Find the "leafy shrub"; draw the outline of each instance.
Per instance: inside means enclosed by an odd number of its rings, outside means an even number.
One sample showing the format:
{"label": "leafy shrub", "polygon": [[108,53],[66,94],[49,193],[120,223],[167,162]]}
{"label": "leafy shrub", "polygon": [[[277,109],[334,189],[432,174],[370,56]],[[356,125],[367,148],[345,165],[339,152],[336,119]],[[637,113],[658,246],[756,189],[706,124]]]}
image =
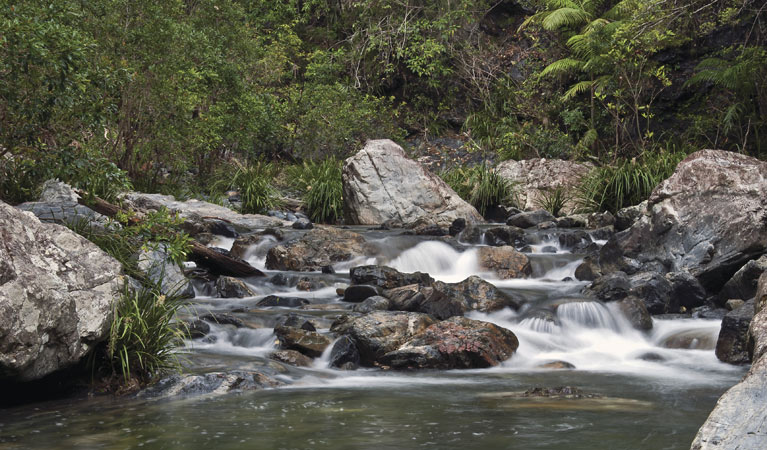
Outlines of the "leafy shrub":
{"label": "leafy shrub", "polygon": [[606,165],[595,169],[583,180],[578,193],[578,200],[583,209],[590,211],[607,211],[614,213],[623,208],[638,204],[647,199],[658,184],[672,174],[678,163],[687,155],[683,153],[661,152],[647,152],[639,159],[624,160],[616,165]]}
{"label": "leafy shrub", "polygon": [[501,205],[512,197],[513,185],[491,168],[484,163],[468,169],[460,168],[454,169],[441,175],[444,181],[462,198],[474,206],[483,216],[490,207]]}
{"label": "leafy shrub", "polygon": [[176,313],[183,305],[181,297],[175,294],[163,295],[158,285],[145,287],[132,291],[127,288],[115,309],[107,349],[107,360],[114,376],[121,375],[126,384],[135,378],[142,382],[149,381],[153,376],[171,370],[180,370],[180,364],[173,350],[182,343],[186,331],[172,322]]}
{"label": "leafy shrub", "polygon": [[34,160],[17,156],[12,158],[6,158],[0,154],[0,199],[10,204],[17,204],[29,201],[35,200],[39,194],[39,188],[46,176],[46,172],[43,167],[35,162]]}
{"label": "leafy shrub", "polygon": [[320,162],[309,161],[297,166],[291,166],[287,171],[291,185],[303,193],[302,195],[308,213],[313,222],[334,223],[341,219],[343,212],[342,171],[342,163],[333,156]]}
{"label": "leafy shrub", "polygon": [[57,168],[53,171],[53,175],[74,187],[82,189],[90,195],[97,196],[109,202],[114,202],[120,193],[131,190],[133,186],[126,172],[120,169],[112,162],[105,158],[90,152],[60,152],[56,162]]}

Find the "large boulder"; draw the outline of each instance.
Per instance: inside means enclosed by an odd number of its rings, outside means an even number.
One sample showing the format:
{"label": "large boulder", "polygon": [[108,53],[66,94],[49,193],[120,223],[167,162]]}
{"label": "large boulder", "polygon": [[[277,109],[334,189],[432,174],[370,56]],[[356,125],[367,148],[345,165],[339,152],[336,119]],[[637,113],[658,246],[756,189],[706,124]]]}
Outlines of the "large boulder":
{"label": "large boulder", "polygon": [[121,295],[124,283],[121,265],[95,245],[63,226],[41,223],[35,216],[0,202],[0,379],[9,378],[24,381],[38,379],[55,371],[75,364],[107,336],[114,305]]}
{"label": "large boulder", "polygon": [[[575,190],[583,178],[591,169],[590,165],[569,161],[554,159],[537,158],[519,161],[508,160],[500,163],[497,168],[497,172],[503,177],[516,184],[520,208],[527,210],[533,210],[541,207],[541,203],[547,192],[551,193],[558,188],[562,189],[567,196],[574,198]],[[562,213],[572,213],[577,207],[575,200],[570,200],[565,203]]]}
{"label": "large boulder", "polygon": [[395,220],[405,225],[415,223],[418,219],[429,218],[435,224],[448,228],[455,219],[462,218],[468,221],[482,221],[482,218],[475,208],[463,200],[438,176],[431,173],[416,162],[407,158],[402,148],[390,140],[373,140],[367,142],[364,148],[355,155],[346,160],[343,169],[343,190],[345,219],[347,223],[368,225],[384,223],[389,220]]}
{"label": "large boulder", "polygon": [[724,285],[718,296],[718,304],[723,305],[728,299],[740,299],[746,301],[754,297],[756,293],[758,280],[763,273],[767,272],[767,255],[765,255],[756,260],[749,261]]}
{"label": "large boulder", "polygon": [[767,348],[767,308],[759,308],[757,303],[756,311],[751,328],[751,347],[753,351],[753,364],[744,379],[726,392],[718,401],[716,406],[698,432],[691,446],[691,450],[715,450],[722,449],[762,450],[765,446],[767,417],[767,410],[764,406],[767,396],[767,358],[764,353]]}
{"label": "large boulder", "polygon": [[268,251],[266,259],[266,268],[272,270],[311,271],[320,271],[323,267],[350,260],[354,258],[368,255],[372,251],[362,235],[354,232],[333,227],[317,226],[296,240],[273,247]]}
{"label": "large boulder", "polygon": [[163,293],[167,295],[171,294],[180,296],[183,298],[195,298],[195,293],[192,284],[185,276],[183,272],[179,266],[170,260],[165,244],[159,244],[159,243],[147,248],[142,248],[137,256],[137,263],[138,267],[147,277],[149,281],[158,286]]}
{"label": "large boulder", "polygon": [[69,185],[57,180],[47,180],[43,185],[41,194],[38,201],[22,203],[17,208],[31,212],[43,222],[75,227],[87,225],[97,228],[103,228],[109,226],[109,219],[87,207],[78,203],[80,197]]}
{"label": "large boulder", "polygon": [[347,316],[343,316],[334,322],[330,330],[337,334],[351,337],[359,350],[360,364],[367,366],[373,366],[384,355],[397,349],[412,337],[421,332],[437,321],[432,317],[422,313],[408,312],[378,311],[354,318]]}
{"label": "large boulder", "polygon": [[432,325],[406,342],[396,350],[386,354],[379,360],[382,364],[398,369],[428,368],[433,369],[460,369],[483,368],[495,366],[510,358],[519,346],[516,336],[510,331],[494,324],[462,317],[454,317]]}
{"label": "large boulder", "polygon": [[691,155],[681,162],[672,176],[660,184],[653,192],[648,203],[648,215],[641,217],[633,226],[610,239],[600,252],[600,263],[604,271],[622,270],[628,273],[643,271],[686,271],[695,276],[709,293],[716,293],[747,261],[760,257],[767,249],[767,163],[741,154],[715,150],[702,150]]}

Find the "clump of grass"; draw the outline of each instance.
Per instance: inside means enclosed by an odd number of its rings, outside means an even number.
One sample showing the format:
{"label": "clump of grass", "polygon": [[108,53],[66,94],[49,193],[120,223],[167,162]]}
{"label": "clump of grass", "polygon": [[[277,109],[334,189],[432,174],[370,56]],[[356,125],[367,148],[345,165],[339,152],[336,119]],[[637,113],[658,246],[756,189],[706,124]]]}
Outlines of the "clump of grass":
{"label": "clump of grass", "polygon": [[572,200],[572,196],[562,186],[558,186],[552,189],[548,189],[540,190],[536,202],[539,207],[547,211],[556,217],[559,217],[566,204]]}
{"label": "clump of grass", "polygon": [[154,376],[170,371],[180,371],[180,363],[174,351],[181,344],[188,333],[172,321],[180,308],[184,305],[181,296],[174,294],[166,295],[161,292],[161,283],[151,286],[144,286],[135,290],[126,289],[115,308],[106,353],[106,358],[113,377],[120,376],[127,386],[134,380],[142,384],[151,380]]}
{"label": "clump of grass", "polygon": [[302,193],[306,209],[312,221],[324,223],[336,223],[341,219],[343,211],[342,168],[342,163],[333,156],[320,162],[306,161],[303,164],[289,167],[286,172],[291,185]]}
{"label": "clump of grass", "polygon": [[471,204],[483,215],[491,208],[507,202],[513,195],[513,186],[510,182],[484,163],[468,169],[458,168],[441,174],[442,179],[462,198]]}
{"label": "clump of grass", "polygon": [[245,164],[235,160],[232,166],[224,167],[217,176],[217,180],[212,185],[211,189],[212,195],[219,195],[227,190],[237,190],[240,194],[242,205],[239,212],[257,214],[266,212],[271,209],[279,208],[281,204],[279,194],[273,184],[274,179],[279,170],[273,163],[260,160]]}
{"label": "clump of grass", "polygon": [[647,199],[658,184],[672,174],[678,163],[687,155],[683,153],[669,152],[647,152],[642,157],[623,161],[617,164],[606,165],[594,169],[582,182],[578,190],[578,202],[585,211],[607,211],[614,213],[623,208],[638,204]]}

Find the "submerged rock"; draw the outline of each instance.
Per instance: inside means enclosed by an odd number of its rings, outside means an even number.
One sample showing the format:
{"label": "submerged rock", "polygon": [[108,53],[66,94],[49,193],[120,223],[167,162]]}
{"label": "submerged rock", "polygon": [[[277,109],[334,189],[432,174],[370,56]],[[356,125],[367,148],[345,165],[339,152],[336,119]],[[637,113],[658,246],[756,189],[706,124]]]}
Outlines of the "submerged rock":
{"label": "submerged rock", "polygon": [[221,325],[231,325],[237,328],[241,328],[245,326],[244,322],[240,319],[230,314],[222,313],[208,313],[199,317],[201,321],[202,320],[213,323]]}
{"label": "submerged rock", "polygon": [[236,370],[229,372],[217,372],[200,375],[173,375],[163,379],[150,387],[138,393],[136,397],[145,398],[191,397],[205,395],[215,395],[277,387],[284,384],[262,373],[253,371]]}
{"label": "submerged rock", "polygon": [[480,266],[485,269],[491,270],[497,274],[501,279],[524,278],[529,277],[532,272],[532,269],[528,257],[511,246],[503,246],[501,247],[481,247],[478,251],[478,261]]}
{"label": "submerged rock", "polygon": [[432,222],[447,229],[455,219],[461,218],[479,222],[483,220],[476,209],[461,199],[442,179],[426,170],[417,162],[407,158],[402,148],[390,140],[372,140],[367,142],[364,148],[355,155],[345,161],[343,169],[343,189],[345,223],[353,224],[376,225],[394,218],[407,226],[426,216],[435,217]]}
{"label": "submerged rock", "polygon": [[308,299],[297,297],[283,297],[272,295],[268,295],[256,303],[256,306],[261,307],[291,307],[291,308],[309,304],[310,303]]}
{"label": "submerged rock", "polygon": [[340,335],[347,335],[353,339],[360,353],[360,365],[372,366],[384,355],[397,349],[405,342],[437,321],[434,318],[426,314],[410,312],[378,311],[354,318],[347,316],[343,316],[334,322],[330,331]]}
{"label": "submerged rock", "polygon": [[120,264],[91,242],[60,225],[42,223],[32,214],[23,212],[0,201],[0,379],[27,381],[38,379],[53,372],[76,364],[99,343],[107,338],[114,306],[122,294],[125,281]]}
{"label": "submerged rock", "polygon": [[569,370],[577,368],[572,364],[568,362],[564,361],[551,361],[553,362],[544,363],[537,366],[537,368],[547,369],[560,370]]}
{"label": "submerged rock", "polygon": [[517,338],[511,331],[488,322],[479,321],[463,317],[454,317],[430,326],[407,341],[396,350],[386,354],[380,359],[381,363],[396,369],[424,369],[463,369],[493,367],[510,358],[519,346]]}
{"label": "submerged rock", "polygon": [[286,244],[281,244],[271,248],[268,252],[266,258],[266,267],[270,270],[309,271],[319,271],[324,267],[340,262],[348,261],[356,257],[366,256],[372,251],[362,235],[354,232],[333,227],[317,226],[299,238]]}

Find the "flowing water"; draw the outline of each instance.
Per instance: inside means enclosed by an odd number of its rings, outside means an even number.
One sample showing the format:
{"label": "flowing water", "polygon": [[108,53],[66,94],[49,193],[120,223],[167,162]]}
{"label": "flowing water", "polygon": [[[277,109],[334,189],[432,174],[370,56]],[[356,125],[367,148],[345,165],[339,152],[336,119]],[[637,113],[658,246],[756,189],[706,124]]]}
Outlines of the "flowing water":
{"label": "flowing water", "polygon": [[[314,448],[367,449],[433,448],[444,449],[686,449],[720,395],[742,377],[743,369],[719,363],[713,352],[720,321],[697,319],[655,320],[652,332],[637,332],[613,306],[586,299],[579,293],[586,284],[571,280],[581,258],[560,247],[555,235],[530,235],[533,277],[523,280],[499,280],[479,267],[476,246],[453,247],[442,242],[372,230],[360,230],[379,250],[377,256],[336,265],[338,274],[308,274],[326,285],[312,293],[273,284],[265,279],[245,279],[258,296],[242,299],[195,298],[186,314],[191,316],[209,311],[233,313],[247,324],[244,328],[213,324],[210,338],[189,342],[181,352],[188,370],[193,373],[246,369],[262,371],[287,384],[283,387],[228,395],[148,400],[102,397],[44,403],[0,411],[0,448],[247,448],[280,449]],[[421,271],[447,282],[458,282],[471,275],[479,275],[525,303],[520,311],[504,310],[487,314],[474,312],[470,317],[495,323],[513,331],[521,342],[516,355],[496,368],[476,370],[395,372],[367,369],[346,372],[327,368],[328,351],[309,368],[292,367],[267,359],[276,342],[271,330],[279,317],[292,311],[313,321],[321,332],[326,332],[335,317],[351,309],[334,292],[349,281],[347,268],[368,263],[385,264],[404,272]],[[519,393],[537,387],[549,388],[568,385],[599,397],[574,399],[519,397]],[[268,294],[306,297],[312,303],[306,308],[254,308],[258,300]],[[277,242],[269,240],[251,248],[246,258],[263,270],[266,251]],[[555,370],[540,367],[555,362],[571,364],[575,369]],[[694,349],[668,348],[681,340]],[[232,241],[222,240],[217,245],[230,246]]]}

